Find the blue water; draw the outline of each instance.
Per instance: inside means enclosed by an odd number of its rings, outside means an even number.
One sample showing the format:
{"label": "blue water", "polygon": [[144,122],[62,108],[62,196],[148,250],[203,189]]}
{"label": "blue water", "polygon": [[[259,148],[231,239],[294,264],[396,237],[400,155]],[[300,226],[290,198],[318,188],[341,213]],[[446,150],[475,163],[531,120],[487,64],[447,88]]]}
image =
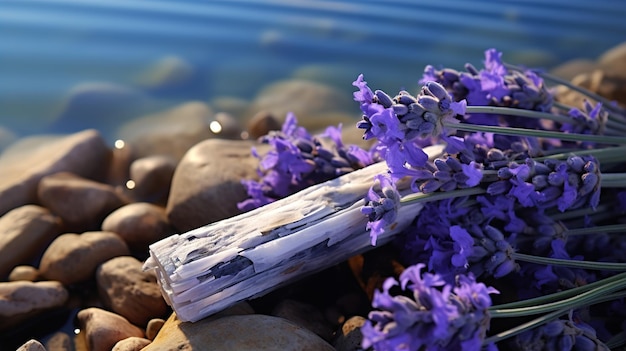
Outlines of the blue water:
{"label": "blue water", "polygon": [[[364,73],[372,86],[393,92],[401,88],[415,86],[425,65],[432,64],[460,68],[467,61],[480,65],[485,49],[494,47],[502,51],[507,62],[550,68],[572,58],[595,58],[606,50],[626,40],[626,2],[622,0],[516,0],[468,0],[316,1],[312,0],[146,1],[111,0],[107,1],[52,0],[48,1],[0,1],[0,126],[17,136],[39,133],[66,133],[92,127],[101,130],[108,139],[115,139],[117,127],[126,121],[189,100],[209,101],[217,95],[251,99],[258,90],[270,82],[288,78],[299,68],[314,65],[334,68],[332,84],[350,94],[350,84],[359,73]],[[150,68],[168,57],[182,73],[173,76],[179,81],[166,80],[150,84],[146,83]],[[95,84],[105,91],[104,95],[76,93]]]}

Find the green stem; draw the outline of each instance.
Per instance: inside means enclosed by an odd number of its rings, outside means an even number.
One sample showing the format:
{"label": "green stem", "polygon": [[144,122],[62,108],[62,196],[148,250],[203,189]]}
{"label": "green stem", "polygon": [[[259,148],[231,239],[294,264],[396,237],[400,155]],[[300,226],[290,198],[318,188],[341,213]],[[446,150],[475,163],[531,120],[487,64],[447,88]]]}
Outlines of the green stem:
{"label": "green stem", "polygon": [[607,225],[599,226],[584,228],[579,228],[567,230],[566,232],[568,236],[579,235],[591,234],[598,233],[609,233],[622,232],[626,232],[626,224],[616,224],[614,225]]}
{"label": "green stem", "polygon": [[[594,304],[605,300],[607,296],[616,291],[626,288],[626,279],[620,279],[585,292],[579,295],[545,304],[529,306],[520,308],[513,308],[505,309],[493,307],[489,309],[491,314],[492,318],[515,317],[519,317],[545,313],[561,309],[568,308],[574,309],[582,306]],[[626,273],[621,273],[619,277],[624,278]]]}
{"label": "green stem", "polygon": [[572,219],[576,219],[581,218],[585,216],[603,212],[607,212],[610,210],[606,204],[601,204],[594,209],[589,207],[566,211],[564,212],[559,212],[549,215],[553,220],[558,221],[562,221]]}
{"label": "green stem", "polygon": [[515,116],[550,120],[562,123],[570,123],[568,124],[577,123],[582,124],[582,122],[566,116],[530,110],[503,107],[489,106],[466,106],[466,113],[474,113],[493,114]]}
{"label": "green stem", "polygon": [[518,253],[513,253],[511,256],[514,260],[545,265],[552,265],[564,267],[595,270],[610,271],[626,271],[626,263],[605,262],[587,261],[580,260],[560,259],[543,257]]}
{"label": "green stem", "polygon": [[[575,150],[574,153],[579,156],[588,155],[594,156],[601,164],[604,163],[623,162],[626,158],[626,146],[619,146],[615,147],[608,147],[599,149],[579,150]],[[552,154],[548,156],[533,158],[537,161],[542,161],[546,159],[566,159],[573,154],[570,152],[563,152],[556,154]]]}
{"label": "green stem", "polygon": [[604,188],[621,188],[626,187],[626,173],[602,173],[600,179],[601,177],[601,186]]}
{"label": "green stem", "polygon": [[423,194],[425,193],[415,193],[404,196],[401,200],[401,203],[406,204],[406,203],[425,202],[435,201],[466,196],[477,195],[486,193],[486,190],[478,187],[472,187],[474,188],[461,189],[452,191],[444,192],[438,192]]}
{"label": "green stem", "polygon": [[598,281],[574,288],[534,298],[518,301],[496,305],[491,307],[490,309],[507,309],[520,308],[548,303],[561,300],[579,295],[590,290],[607,285],[608,284],[626,278],[626,273],[621,273]]}
{"label": "green stem", "polygon": [[623,331],[615,335],[604,344],[610,349],[615,349],[620,346],[626,344],[626,331]]}
{"label": "green stem", "polygon": [[622,137],[585,134],[566,133],[542,130],[537,130],[521,128],[478,125],[463,123],[449,123],[442,123],[447,128],[472,132],[486,132],[504,135],[538,137],[557,139],[566,141],[589,142],[594,142],[603,144],[626,145],[626,138]]}
{"label": "green stem", "polygon": [[[496,343],[531,329],[547,323],[570,311],[573,308],[562,308],[546,314],[533,320],[487,338],[483,342],[484,345],[492,343]],[[626,292],[622,292],[620,293],[604,295],[591,302],[589,305],[620,299],[626,296]],[[609,342],[618,346],[626,341],[620,334],[616,334]]]}
{"label": "green stem", "polygon": [[483,342],[483,345],[487,345],[491,343],[496,343],[517,335],[521,333],[539,326],[547,323],[558,318],[560,316],[567,313],[569,310],[569,308],[565,308],[547,314],[525,323],[519,325],[515,327],[486,338]]}

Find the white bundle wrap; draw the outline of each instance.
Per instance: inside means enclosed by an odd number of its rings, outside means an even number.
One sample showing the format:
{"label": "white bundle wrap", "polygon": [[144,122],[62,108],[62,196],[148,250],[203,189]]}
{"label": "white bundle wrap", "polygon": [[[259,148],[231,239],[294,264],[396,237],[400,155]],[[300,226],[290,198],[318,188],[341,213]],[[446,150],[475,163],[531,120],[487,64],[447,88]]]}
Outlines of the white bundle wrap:
{"label": "white bundle wrap", "polygon": [[[150,256],[144,265],[144,270],[155,269],[164,298],[173,309],[180,320],[194,322],[224,309],[240,301],[260,296],[300,278],[340,263],[355,255],[372,249],[371,238],[366,228],[367,217],[359,211],[365,204],[364,198],[372,184],[374,176],[387,171],[386,163],[381,162],[353,172],[324,183],[312,186],[288,197],[248,212],[201,227],[183,234],[176,234],[150,245]],[[422,208],[422,203],[400,205],[396,221],[377,240],[377,245],[384,244],[408,226]],[[441,147],[431,147],[424,150],[433,158],[441,154]],[[410,192],[406,184],[398,189],[402,196]]]}

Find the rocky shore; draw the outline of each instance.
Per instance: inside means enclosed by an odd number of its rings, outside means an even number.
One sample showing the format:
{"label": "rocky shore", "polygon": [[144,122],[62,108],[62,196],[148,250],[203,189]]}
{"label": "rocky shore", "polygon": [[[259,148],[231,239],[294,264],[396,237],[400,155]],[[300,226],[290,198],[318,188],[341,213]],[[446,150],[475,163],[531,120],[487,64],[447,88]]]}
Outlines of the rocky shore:
{"label": "rocky shore", "polygon": [[[209,103],[189,102],[164,112],[133,121],[121,129],[123,139],[110,146],[97,130],[85,130],[71,135],[31,137],[14,142],[0,157],[0,335],[0,350],[94,351],[109,350],[359,350],[361,339],[359,329],[367,316],[373,291],[385,277],[403,269],[393,259],[393,249],[383,246],[257,299],[242,303],[196,323],[180,322],[164,300],[152,272],[141,271],[148,252],[148,245],[175,233],[180,233],[238,214],[236,204],[247,197],[240,180],[255,177],[258,160],[249,153],[257,137],[280,126],[286,112],[293,111],[303,126],[314,131],[343,122],[345,143],[362,143],[359,132],[353,125],[359,116],[350,100],[326,84],[299,78],[267,86],[252,102],[224,99]],[[572,61],[554,69],[555,73],[610,99],[626,104],[626,43],[607,52],[595,61]],[[576,95],[564,90],[558,92],[562,100],[577,99]]]}

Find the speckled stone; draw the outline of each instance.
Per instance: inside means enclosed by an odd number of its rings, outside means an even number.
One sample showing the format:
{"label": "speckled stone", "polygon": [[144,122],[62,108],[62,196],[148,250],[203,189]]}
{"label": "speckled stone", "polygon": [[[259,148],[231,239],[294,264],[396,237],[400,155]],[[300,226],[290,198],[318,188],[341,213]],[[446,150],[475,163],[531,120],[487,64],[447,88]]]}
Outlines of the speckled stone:
{"label": "speckled stone", "polygon": [[144,349],[144,351],[196,350],[229,351],[233,350],[246,351],[280,350],[285,351],[334,351],[333,347],[314,333],[295,324],[285,319],[266,315],[253,314],[249,315],[235,315],[214,319],[210,318],[193,323],[176,321],[170,318],[153,342]]}

